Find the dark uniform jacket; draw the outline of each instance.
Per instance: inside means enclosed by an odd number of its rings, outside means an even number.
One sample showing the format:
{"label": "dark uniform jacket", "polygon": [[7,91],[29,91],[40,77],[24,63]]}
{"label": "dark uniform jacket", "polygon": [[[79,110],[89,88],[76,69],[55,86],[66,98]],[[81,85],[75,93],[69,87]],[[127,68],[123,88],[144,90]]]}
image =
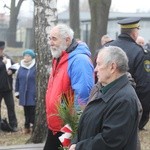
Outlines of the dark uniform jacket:
{"label": "dark uniform jacket", "polygon": [[137,134],[139,118],[139,113],[138,115],[139,108],[138,104],[139,100],[136,94],[134,89],[129,82],[127,76],[123,75],[105,94],[102,94],[100,90],[97,90],[91,97],[90,101],[84,111],[80,119],[77,137],[73,143],[76,143],[76,150],[137,150],[137,139],[138,135]]}
{"label": "dark uniform jacket", "polygon": [[135,42],[129,35],[125,34],[120,34],[117,39],[107,44],[106,45],[106,46],[110,45],[113,46],[117,46],[123,49],[126,53],[129,59],[129,71],[134,79],[136,83],[136,92],[145,110],[148,109],[150,109],[150,99],[149,101],[150,93],[150,73],[148,73],[146,68],[150,67],[150,63],[145,65],[145,56],[144,49]]}
{"label": "dark uniform jacket", "polygon": [[[13,90],[12,89],[12,84],[13,78],[12,80],[12,75],[8,75],[7,72],[6,67],[3,61],[3,56],[0,56],[0,92],[5,92]],[[15,71],[16,70],[12,70],[14,74]],[[14,63],[12,62],[11,62],[12,64]]]}

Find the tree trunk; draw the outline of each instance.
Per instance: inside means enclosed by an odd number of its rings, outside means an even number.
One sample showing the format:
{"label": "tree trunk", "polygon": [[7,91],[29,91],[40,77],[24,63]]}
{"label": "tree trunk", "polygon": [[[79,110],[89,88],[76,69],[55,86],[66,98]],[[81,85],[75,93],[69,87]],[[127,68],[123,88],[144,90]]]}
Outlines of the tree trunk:
{"label": "tree trunk", "polygon": [[100,46],[100,40],[103,35],[107,33],[107,27],[109,12],[110,7],[111,3],[111,0],[89,0],[89,4],[91,13],[91,25],[90,42],[90,47],[93,57],[95,53],[95,49],[96,51]]}
{"label": "tree trunk", "polygon": [[74,31],[74,37],[78,39],[80,39],[80,21],[79,6],[79,0],[70,0],[69,7],[70,21],[70,26]]}
{"label": "tree trunk", "polygon": [[49,48],[48,43],[48,38],[51,27],[56,23],[57,17],[56,0],[34,0],[35,7],[35,48],[37,56],[36,55],[37,69],[37,77],[36,86],[37,88],[36,101],[37,99],[36,108],[35,123],[32,135],[31,136],[27,143],[40,143],[44,141],[46,137],[47,130],[45,112],[45,96],[47,85],[49,74],[51,61],[51,57]]}
{"label": "tree trunk", "polygon": [[7,33],[7,46],[11,47],[15,47],[16,45],[16,39],[17,25],[18,21],[17,19],[21,5],[24,0],[19,0],[17,6],[15,6],[16,0],[11,0],[10,16],[9,27]]}

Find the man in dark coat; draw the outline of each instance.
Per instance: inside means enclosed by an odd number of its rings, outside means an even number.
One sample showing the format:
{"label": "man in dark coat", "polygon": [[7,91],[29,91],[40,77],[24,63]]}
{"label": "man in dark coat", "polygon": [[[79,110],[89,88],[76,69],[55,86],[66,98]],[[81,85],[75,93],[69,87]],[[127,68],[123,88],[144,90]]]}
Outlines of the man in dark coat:
{"label": "man in dark coat", "polygon": [[93,92],[89,102],[84,111],[80,119],[78,129],[77,138],[73,142],[69,150],[137,150],[138,134],[138,126],[141,109],[142,108],[138,98],[134,89],[130,83],[126,74],[128,67],[128,59],[124,51],[118,47],[112,46],[109,47],[105,47],[102,49],[100,51],[97,58],[97,64],[95,70],[97,72],[98,82],[102,85],[98,89]]}
{"label": "man in dark coat", "polygon": [[150,108],[150,70],[149,72],[150,64],[149,57],[146,56],[148,55],[144,53],[144,49],[136,43],[136,40],[139,34],[139,24],[140,18],[128,18],[121,20],[117,23],[119,23],[121,27],[121,33],[116,40],[113,41],[107,44],[106,46],[110,45],[115,46],[117,46],[123,49],[126,53],[128,57],[129,61],[129,71],[134,79],[136,83],[136,92],[141,102],[143,108],[143,112],[141,120],[139,126],[140,129],[144,129],[143,128],[149,120]]}
{"label": "man in dark coat", "polygon": [[5,43],[4,41],[0,41],[0,122],[1,120],[1,102],[3,98],[4,100],[7,108],[9,124],[11,128],[11,131],[14,132],[18,131],[17,126],[17,121],[15,111],[14,100],[12,90],[12,83],[13,79],[12,78],[12,74],[15,73],[15,70],[10,69],[12,62],[13,63],[11,59],[9,58],[7,57],[9,56],[4,55],[3,50],[4,52]]}

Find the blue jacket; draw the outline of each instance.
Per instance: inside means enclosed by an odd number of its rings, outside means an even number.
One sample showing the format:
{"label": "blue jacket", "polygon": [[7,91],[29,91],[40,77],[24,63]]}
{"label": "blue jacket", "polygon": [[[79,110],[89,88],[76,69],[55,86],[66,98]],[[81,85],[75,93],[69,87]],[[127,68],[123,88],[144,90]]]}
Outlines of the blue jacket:
{"label": "blue jacket", "polygon": [[16,81],[15,92],[19,92],[19,104],[23,106],[35,106],[36,87],[36,72],[35,59],[33,59],[33,61],[31,65],[27,67],[23,65],[23,60],[21,61],[21,65],[19,69],[17,74]]}

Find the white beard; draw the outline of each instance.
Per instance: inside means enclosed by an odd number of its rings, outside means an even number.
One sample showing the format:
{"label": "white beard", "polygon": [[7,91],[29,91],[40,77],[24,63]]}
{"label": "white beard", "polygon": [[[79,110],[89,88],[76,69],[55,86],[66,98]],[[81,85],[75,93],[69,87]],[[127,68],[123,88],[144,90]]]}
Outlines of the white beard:
{"label": "white beard", "polygon": [[61,55],[63,50],[66,50],[67,47],[68,46],[63,44],[58,47],[51,47],[51,53],[54,59],[55,58],[59,58]]}
{"label": "white beard", "polygon": [[57,50],[53,48],[51,48],[51,53],[54,59],[55,58],[59,58],[62,52],[62,50],[61,49],[57,49]]}

